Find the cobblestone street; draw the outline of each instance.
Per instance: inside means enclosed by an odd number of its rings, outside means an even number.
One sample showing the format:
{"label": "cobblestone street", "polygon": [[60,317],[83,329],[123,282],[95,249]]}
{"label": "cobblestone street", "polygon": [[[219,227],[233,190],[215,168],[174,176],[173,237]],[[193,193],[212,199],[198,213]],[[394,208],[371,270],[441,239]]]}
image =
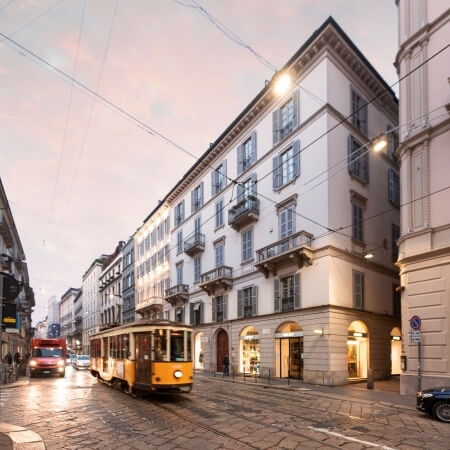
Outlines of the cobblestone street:
{"label": "cobblestone street", "polygon": [[213,378],[197,376],[193,393],[179,396],[148,396],[144,398],[134,398],[97,382],[87,371],[80,372],[69,369],[66,378],[44,378],[32,379],[29,385],[0,390],[1,422],[21,426],[40,434],[47,449],[121,449],[174,448],[199,449],[237,449],[252,448],[265,449],[332,448],[358,449],[367,448],[397,448],[450,449],[450,427],[407,407],[387,405],[378,402],[321,392],[312,388],[293,387],[289,389],[251,384],[233,383],[231,379]]}

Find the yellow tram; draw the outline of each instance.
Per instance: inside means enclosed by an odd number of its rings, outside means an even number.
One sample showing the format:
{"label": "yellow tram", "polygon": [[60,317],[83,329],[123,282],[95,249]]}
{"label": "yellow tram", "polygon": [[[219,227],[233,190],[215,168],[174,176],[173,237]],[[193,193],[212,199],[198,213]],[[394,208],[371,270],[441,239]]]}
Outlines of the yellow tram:
{"label": "yellow tram", "polygon": [[90,337],[90,371],[92,375],[130,393],[137,390],[158,391],[191,391],[193,383],[193,370],[191,341],[192,329],[188,326],[164,320],[154,320],[152,321],[140,321],[108,329],[95,334]]}

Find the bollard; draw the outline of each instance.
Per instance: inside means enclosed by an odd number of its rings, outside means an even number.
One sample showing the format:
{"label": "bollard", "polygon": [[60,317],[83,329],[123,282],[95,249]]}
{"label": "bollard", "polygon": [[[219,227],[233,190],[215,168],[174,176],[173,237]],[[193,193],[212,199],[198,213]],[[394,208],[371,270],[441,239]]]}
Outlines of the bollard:
{"label": "bollard", "polygon": [[232,379],[234,382],[234,366],[232,366]]}
{"label": "bollard", "polygon": [[367,389],[373,389],[374,387],[373,373],[373,369],[368,369],[367,378]]}
{"label": "bollard", "polygon": [[269,369],[268,376],[268,383],[270,386],[271,371],[271,369]]}
{"label": "bollard", "polygon": [[257,383],[257,375],[255,371],[255,383]]}

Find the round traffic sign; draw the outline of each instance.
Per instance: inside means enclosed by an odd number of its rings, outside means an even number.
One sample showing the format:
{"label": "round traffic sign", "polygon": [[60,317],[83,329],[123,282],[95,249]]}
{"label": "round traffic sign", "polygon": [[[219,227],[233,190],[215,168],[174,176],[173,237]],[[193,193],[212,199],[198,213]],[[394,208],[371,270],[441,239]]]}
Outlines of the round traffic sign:
{"label": "round traffic sign", "polygon": [[411,317],[410,321],[410,325],[413,330],[419,330],[421,327],[421,318],[416,315],[415,315]]}

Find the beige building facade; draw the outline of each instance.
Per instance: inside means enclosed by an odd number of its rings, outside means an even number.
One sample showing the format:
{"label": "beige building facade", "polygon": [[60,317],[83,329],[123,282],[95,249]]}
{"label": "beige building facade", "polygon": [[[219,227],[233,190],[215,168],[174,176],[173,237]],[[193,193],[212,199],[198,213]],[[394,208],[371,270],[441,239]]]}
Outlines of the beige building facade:
{"label": "beige building facade", "polygon": [[[399,49],[395,60],[400,78],[404,78],[400,84],[400,122],[409,124],[400,132],[400,144],[397,153],[401,166],[401,233],[398,263],[400,268],[402,295],[403,354],[405,361],[405,369],[401,376],[401,394],[411,394],[420,389],[450,384],[450,197],[449,182],[450,160],[450,126],[449,53],[448,49],[436,56],[447,45],[450,34],[450,12],[448,0],[401,0],[397,2],[399,13]],[[410,321],[413,316],[421,318],[421,342],[412,342]],[[419,344],[422,356],[419,361]]]}

